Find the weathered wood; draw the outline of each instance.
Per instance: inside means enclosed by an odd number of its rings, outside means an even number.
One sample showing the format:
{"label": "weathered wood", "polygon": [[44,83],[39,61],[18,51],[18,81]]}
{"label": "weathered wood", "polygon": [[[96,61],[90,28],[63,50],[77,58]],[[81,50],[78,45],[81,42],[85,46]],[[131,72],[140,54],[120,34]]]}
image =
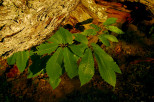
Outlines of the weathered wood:
{"label": "weathered wood", "polygon": [[53,33],[61,23],[63,20],[69,13],[71,11],[76,7],[79,2],[79,0],[1,0],[0,13],[0,56],[4,59],[16,52],[18,51],[22,51],[30,48],[43,42],[47,37],[52,35]]}
{"label": "weathered wood", "polygon": [[[1,56],[3,60],[10,56],[14,53],[20,51],[26,50],[43,42],[48,38],[54,34],[54,32],[60,25],[67,16],[71,13],[71,18],[75,17],[78,22],[85,20],[89,18],[93,18],[98,21],[100,22],[104,22],[108,17],[114,17],[119,18],[118,21],[121,22],[125,22],[125,21],[129,16],[129,12],[131,11],[126,10],[122,5],[122,4],[111,2],[107,2],[103,0],[0,0],[0,58]],[[101,2],[98,4],[94,1]],[[81,3],[78,5],[79,1]],[[73,10],[76,8],[74,12]],[[121,1],[123,0],[118,0]],[[150,1],[152,0],[147,0]]]}
{"label": "weathered wood", "polygon": [[[0,58],[1,56],[4,60],[5,59],[10,56],[14,53],[20,51],[26,50],[41,43],[45,41],[45,39],[52,35],[54,31],[55,30],[56,30],[63,20],[76,6],[79,2],[80,0],[1,0],[0,3],[2,4],[0,7]],[[96,15],[99,19],[104,21],[107,19],[107,15],[105,12],[106,8],[100,6],[95,4],[94,0],[81,0],[81,3],[88,9],[92,12],[93,15]]]}

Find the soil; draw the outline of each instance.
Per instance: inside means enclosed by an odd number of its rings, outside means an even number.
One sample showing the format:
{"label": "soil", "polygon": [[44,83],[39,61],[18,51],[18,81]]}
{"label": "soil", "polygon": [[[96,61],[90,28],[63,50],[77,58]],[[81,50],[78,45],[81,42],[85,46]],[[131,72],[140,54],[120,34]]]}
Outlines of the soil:
{"label": "soil", "polygon": [[9,66],[6,60],[0,61],[0,102],[58,102],[114,102],[154,102],[154,62],[154,51],[153,53],[154,45],[154,40],[153,36],[154,32],[150,33],[151,28],[154,27],[150,22],[154,22],[153,17],[150,21],[145,18],[142,19],[143,22],[133,21],[136,23],[129,23],[124,27],[126,34],[117,36],[120,42],[116,43],[112,43],[110,47],[104,48],[108,54],[109,53],[112,56],[119,66],[123,74],[117,74],[117,81],[115,89],[104,81],[100,76],[97,67],[94,76],[90,82],[80,87],[80,82],[78,77],[71,79],[68,77],[66,73],[61,77],[62,80],[59,86],[54,90],[52,88],[46,79],[45,75],[40,74],[39,76],[29,79],[27,79],[27,69],[22,73],[19,72],[15,65],[13,66]]}

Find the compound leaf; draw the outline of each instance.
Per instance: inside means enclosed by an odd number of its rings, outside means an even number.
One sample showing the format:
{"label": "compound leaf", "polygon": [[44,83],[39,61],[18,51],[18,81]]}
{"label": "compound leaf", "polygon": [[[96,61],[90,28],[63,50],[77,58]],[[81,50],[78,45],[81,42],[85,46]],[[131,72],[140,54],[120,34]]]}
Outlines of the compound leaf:
{"label": "compound leaf", "polygon": [[58,46],[58,44],[56,43],[44,43],[46,44],[41,44],[41,45],[37,47],[37,51],[35,52],[39,55],[42,55],[48,53],[49,54],[56,50]]}
{"label": "compound leaf", "polygon": [[88,44],[88,40],[86,36],[81,34],[74,34],[75,38],[76,41],[86,44]]}
{"label": "compound leaf", "polygon": [[64,63],[65,69],[69,77],[71,78],[75,77],[78,73],[78,68],[77,70],[78,65],[77,67],[77,62],[76,58],[75,58],[73,53],[66,47],[65,49],[64,47],[64,53],[63,51],[64,59]]}
{"label": "compound leaf", "polygon": [[16,63],[17,53],[14,53],[11,57],[7,58],[7,63],[10,65],[12,65]]}
{"label": "compound leaf", "polygon": [[115,33],[120,34],[124,34],[124,32],[122,30],[115,26],[108,26],[107,29]]}
{"label": "compound leaf", "polygon": [[19,51],[21,52],[17,52],[17,56],[16,61],[17,66],[20,72],[23,72],[26,67],[27,62],[29,58],[29,52],[27,51]]}
{"label": "compound leaf", "polygon": [[85,54],[83,56],[79,66],[79,78],[81,82],[81,85],[83,85],[88,82],[90,81],[94,74],[94,62],[91,50],[88,48],[87,50],[86,48]]}
{"label": "compound leaf", "polygon": [[105,34],[103,34],[99,36],[100,41],[106,46],[110,46],[110,43],[108,39],[103,36]]}
{"label": "compound leaf", "polygon": [[92,45],[94,50],[95,57],[98,64],[100,74],[103,79],[107,82],[114,87],[115,87],[116,81],[116,77],[115,72],[118,72],[116,63],[114,62],[111,56],[107,54],[104,50],[97,45],[93,43]]}
{"label": "compound leaf", "polygon": [[83,54],[86,48],[88,48],[88,46],[84,44],[80,43],[82,44],[76,45],[71,45],[69,46],[72,52],[77,55],[77,56],[82,57]]}
{"label": "compound leaf", "polygon": [[61,27],[60,28],[52,37],[51,35],[51,38],[46,41],[48,41],[53,42],[59,44],[68,44],[66,43],[72,44],[73,39],[72,35],[68,30]]}
{"label": "compound leaf", "polygon": [[118,40],[115,36],[106,34],[102,34],[102,36],[103,36],[109,40],[113,42],[118,42]]}
{"label": "compound leaf", "polygon": [[117,18],[109,18],[102,24],[105,25],[110,25],[116,23]]}
{"label": "compound leaf", "polygon": [[97,31],[99,31],[101,28],[94,24],[89,25],[92,27]]}
{"label": "compound leaf", "polygon": [[95,29],[86,29],[88,30],[84,30],[84,32],[80,33],[87,36],[93,35],[96,35],[97,33]]}

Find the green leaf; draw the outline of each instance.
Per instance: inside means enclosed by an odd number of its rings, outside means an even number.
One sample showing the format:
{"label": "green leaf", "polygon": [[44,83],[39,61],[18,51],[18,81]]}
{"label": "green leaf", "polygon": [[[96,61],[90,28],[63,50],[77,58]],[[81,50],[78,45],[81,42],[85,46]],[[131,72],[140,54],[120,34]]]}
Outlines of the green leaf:
{"label": "green leaf", "polygon": [[52,37],[51,35],[51,38],[46,41],[48,41],[53,42],[59,44],[68,44],[66,43],[72,44],[73,40],[72,34],[66,29],[65,29],[61,27],[60,28]]}
{"label": "green leaf", "polygon": [[116,72],[121,74],[122,73],[119,67],[116,63],[117,62],[113,62],[113,64],[111,64],[111,66],[114,70]]}
{"label": "green leaf", "polygon": [[115,26],[108,26],[107,29],[118,34],[124,34],[124,32],[122,30]]}
{"label": "green leaf", "polygon": [[52,57],[51,55],[51,57],[48,61],[46,65],[46,70],[50,80],[50,83],[53,89],[54,89],[58,86],[59,82],[60,79],[59,79],[62,74],[62,70],[61,66],[63,58],[62,48],[58,48],[57,50],[53,55]]}
{"label": "green leaf", "polygon": [[102,34],[102,36],[103,36],[109,40],[113,42],[118,42],[118,40],[115,36],[106,34]]}
{"label": "green leaf", "polygon": [[56,50],[58,46],[58,44],[54,43],[44,43],[46,44],[42,44],[39,46],[37,48],[38,51],[35,52],[39,55],[42,55],[48,53],[49,54]]}
{"label": "green leaf", "polygon": [[40,71],[34,74],[30,69],[28,69],[28,73],[29,73],[27,77],[27,78],[31,78],[37,76],[43,72],[44,70],[43,69]]}
{"label": "green leaf", "polygon": [[99,31],[101,28],[94,24],[89,25],[92,27],[97,31]]}
{"label": "green leaf", "polygon": [[86,44],[88,44],[88,40],[86,36],[81,34],[74,34],[75,38],[76,41]]}
{"label": "green leaf", "polygon": [[103,36],[105,34],[103,34],[99,36],[100,41],[106,46],[110,46],[110,43],[108,39]]}
{"label": "green leaf", "polygon": [[107,54],[104,50],[97,45],[93,43],[91,45],[93,46],[95,57],[98,64],[100,74],[103,79],[107,82],[114,87],[115,87],[116,81],[116,77],[115,72],[118,72],[116,63],[114,61],[111,56]]}
{"label": "green leaf", "polygon": [[87,36],[93,35],[96,35],[97,33],[95,29],[86,29],[88,30],[84,30],[84,32],[80,33]]}
{"label": "green leaf", "polygon": [[91,50],[88,48],[85,52],[84,56],[83,56],[79,66],[79,78],[81,82],[81,86],[90,81],[92,78],[94,74],[94,62]]}
{"label": "green leaf", "polygon": [[27,62],[29,58],[29,52],[27,51],[19,51],[21,52],[17,52],[17,56],[16,61],[17,66],[20,72],[23,72],[26,67]]}
{"label": "green leaf", "polygon": [[60,47],[59,47],[50,59],[50,61],[51,59],[54,65],[54,62],[59,64],[60,66],[63,62],[63,56],[64,58],[63,53],[63,49]]}
{"label": "green leaf", "polygon": [[80,57],[74,54],[74,59],[75,57],[76,63],[80,58]]}
{"label": "green leaf", "polygon": [[50,84],[54,90],[59,84],[59,81],[57,80],[60,80],[60,76],[62,75],[62,70],[61,66],[57,63],[54,63],[53,65],[53,61],[52,63],[50,59],[50,63],[47,64],[46,70],[49,77],[50,83]]}
{"label": "green leaf", "polygon": [[17,53],[14,53],[11,57],[7,58],[7,63],[10,65],[12,65],[16,63]]}
{"label": "green leaf", "polygon": [[109,18],[102,24],[105,25],[110,25],[116,23],[117,18]]}
{"label": "green leaf", "polygon": [[54,80],[59,78],[62,74],[62,70],[61,66],[57,63],[52,64],[54,63],[49,59],[48,64],[47,62],[46,70],[49,77],[49,78]]}
{"label": "green leaf", "polygon": [[59,78],[54,80],[54,79],[49,78],[49,82],[53,89],[54,89],[58,86],[61,81],[61,79]]}
{"label": "green leaf", "polygon": [[82,57],[84,52],[87,47],[88,49],[88,46],[84,44],[80,43],[82,44],[76,45],[71,45],[69,46],[72,52],[77,55],[77,56]]}
{"label": "green leaf", "polygon": [[60,33],[59,30],[55,33],[55,34],[50,37],[47,41],[59,44],[62,44],[63,43],[63,39],[61,35],[62,34],[58,34]]}
{"label": "green leaf", "polygon": [[77,74],[78,76],[78,70],[77,66],[78,68],[77,63],[76,58],[75,58],[73,53],[66,47],[65,49],[64,47],[64,53],[63,51],[64,59],[64,63],[65,69],[69,77],[72,78],[76,76]]}
{"label": "green leaf", "polygon": [[[60,65],[61,66],[63,59],[63,52],[62,54],[63,51],[61,47],[59,47],[56,51],[49,59],[46,65],[47,65],[46,67],[47,70],[47,66],[48,66],[49,69],[49,65],[53,64],[54,65],[56,63]],[[52,69],[52,68],[51,67],[51,69]]]}

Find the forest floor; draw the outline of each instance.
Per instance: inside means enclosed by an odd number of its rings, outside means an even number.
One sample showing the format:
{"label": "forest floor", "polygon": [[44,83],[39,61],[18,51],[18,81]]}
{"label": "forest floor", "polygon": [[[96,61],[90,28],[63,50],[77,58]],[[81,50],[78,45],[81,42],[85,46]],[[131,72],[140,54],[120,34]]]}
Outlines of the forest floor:
{"label": "forest floor", "polygon": [[72,78],[74,79],[69,79],[65,73],[61,78],[62,80],[59,86],[54,90],[52,88],[46,79],[41,77],[40,75],[31,79],[27,79],[27,69],[22,74],[18,73],[14,75],[9,75],[17,70],[12,66],[8,66],[6,59],[0,62],[0,102],[58,102],[114,102],[154,102],[154,51],[153,53],[154,45],[154,35],[150,33],[149,35],[150,30],[148,30],[148,35],[146,29],[152,29],[153,25],[149,28],[146,24],[142,26],[141,24],[128,24],[127,29],[125,34],[117,36],[119,43],[112,43],[110,47],[105,48],[106,52],[112,56],[119,66],[123,74],[117,74],[117,81],[115,89],[104,81],[99,74],[97,67],[95,73],[95,74],[91,81],[81,87],[80,82],[78,77]]}

